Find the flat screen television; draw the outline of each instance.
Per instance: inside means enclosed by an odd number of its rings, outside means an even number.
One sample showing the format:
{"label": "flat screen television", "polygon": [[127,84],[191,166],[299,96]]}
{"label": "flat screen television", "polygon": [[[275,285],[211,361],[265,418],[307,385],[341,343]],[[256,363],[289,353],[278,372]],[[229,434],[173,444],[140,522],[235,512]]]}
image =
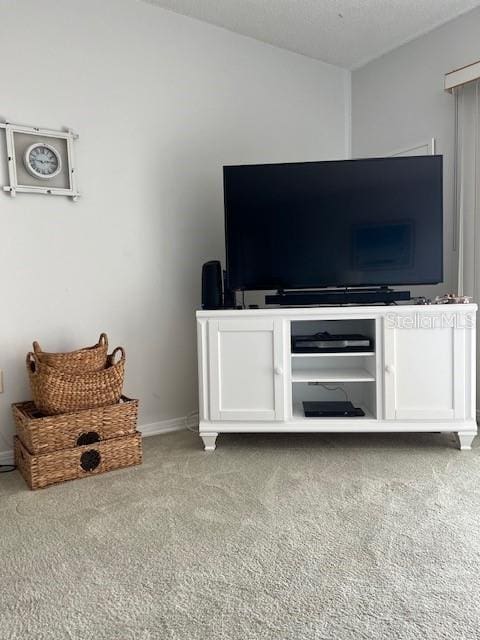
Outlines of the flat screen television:
{"label": "flat screen television", "polygon": [[224,193],[227,275],[229,288],[237,290],[302,289],[336,287],[363,287],[430,284],[440,283],[443,278],[443,239],[442,156],[413,156],[337,161],[234,166],[224,166]]}

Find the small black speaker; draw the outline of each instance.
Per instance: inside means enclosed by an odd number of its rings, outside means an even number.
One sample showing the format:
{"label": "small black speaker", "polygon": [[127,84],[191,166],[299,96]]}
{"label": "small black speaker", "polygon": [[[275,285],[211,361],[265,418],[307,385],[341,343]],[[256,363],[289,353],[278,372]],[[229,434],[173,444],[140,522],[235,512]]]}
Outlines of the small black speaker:
{"label": "small black speaker", "polygon": [[210,261],[203,264],[202,269],[202,309],[220,309],[223,307],[222,292],[222,271],[220,261]]}

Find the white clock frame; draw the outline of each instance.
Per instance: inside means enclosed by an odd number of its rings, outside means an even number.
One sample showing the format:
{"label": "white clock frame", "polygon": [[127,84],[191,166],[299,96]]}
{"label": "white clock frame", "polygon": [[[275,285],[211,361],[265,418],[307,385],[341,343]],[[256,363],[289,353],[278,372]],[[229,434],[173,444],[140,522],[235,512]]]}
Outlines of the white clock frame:
{"label": "white clock frame", "polygon": [[[62,161],[61,156],[53,145],[43,142],[38,142],[30,145],[25,151],[23,161],[26,169],[33,177],[44,180],[50,179],[58,175],[62,169]],[[30,160],[30,156],[33,150],[38,148],[45,148],[52,152],[57,161],[57,167],[55,171],[48,175],[42,174],[33,167]]]}
{"label": "white clock frame", "polygon": [[[64,131],[45,129],[34,127],[13,124],[5,122],[0,124],[0,128],[5,129],[9,179],[10,184],[3,187],[4,191],[9,192],[12,197],[15,197],[17,193],[32,193],[48,195],[59,195],[71,197],[75,202],[80,195],[77,188],[76,173],[76,169],[74,159],[74,141],[79,137],[73,130],[69,129]],[[65,140],[67,152],[66,157],[68,173],[68,180],[69,184],[68,188],[44,186],[28,185],[23,185],[18,183],[17,172],[17,158],[15,152],[14,133],[22,133],[44,138],[59,139]],[[37,178],[40,176],[33,176]],[[45,146],[47,145],[42,141]]]}

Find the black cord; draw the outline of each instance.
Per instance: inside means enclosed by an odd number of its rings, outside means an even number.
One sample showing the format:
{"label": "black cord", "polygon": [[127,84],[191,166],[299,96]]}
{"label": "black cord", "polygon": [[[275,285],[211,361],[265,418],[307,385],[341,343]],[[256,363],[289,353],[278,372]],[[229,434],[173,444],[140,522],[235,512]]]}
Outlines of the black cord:
{"label": "black cord", "polygon": [[4,464],[0,465],[0,473],[7,473],[16,470],[16,465],[2,465]]}
{"label": "black cord", "polygon": [[333,388],[330,388],[325,385],[326,384],[319,383],[319,385],[328,391],[338,391],[336,390],[342,391],[345,397],[345,400],[348,401],[348,396],[344,388],[338,386]]}

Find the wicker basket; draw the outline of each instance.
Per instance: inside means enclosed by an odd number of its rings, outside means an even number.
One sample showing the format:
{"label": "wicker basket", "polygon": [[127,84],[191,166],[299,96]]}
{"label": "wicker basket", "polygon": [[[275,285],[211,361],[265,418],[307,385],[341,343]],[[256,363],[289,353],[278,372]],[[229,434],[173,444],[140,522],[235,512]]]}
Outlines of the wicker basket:
{"label": "wicker basket", "polygon": [[[38,410],[47,415],[53,415],[78,411],[84,409],[102,407],[117,403],[122,395],[125,363],[125,353],[122,347],[117,347],[107,359],[107,367],[102,371],[78,374],[61,371],[40,362],[36,355],[31,352],[27,355],[27,368],[29,375],[33,399]],[[120,360],[115,362],[117,353],[121,354]]]}
{"label": "wicker basket", "polygon": [[107,440],[103,442],[49,453],[41,455],[32,455],[23,445],[18,437],[14,437],[15,453],[15,463],[30,488],[37,489],[69,480],[87,477],[120,468],[140,464],[142,460],[142,444],[141,435],[137,432],[133,434],[119,438]]}
{"label": "wicker basket", "polygon": [[60,370],[72,373],[81,373],[99,371],[105,368],[107,361],[108,339],[106,334],[102,333],[97,344],[90,347],[83,348],[72,352],[64,353],[49,353],[43,352],[38,342],[33,342],[33,349],[35,354],[40,362]]}
{"label": "wicker basket", "polygon": [[33,402],[28,402],[13,404],[12,409],[16,425],[17,434],[23,444],[31,453],[36,455],[93,443],[127,435],[135,432],[138,412],[138,400],[132,399],[122,396],[119,403],[102,408],[90,409],[72,413],[53,416],[44,416],[36,408]]}

